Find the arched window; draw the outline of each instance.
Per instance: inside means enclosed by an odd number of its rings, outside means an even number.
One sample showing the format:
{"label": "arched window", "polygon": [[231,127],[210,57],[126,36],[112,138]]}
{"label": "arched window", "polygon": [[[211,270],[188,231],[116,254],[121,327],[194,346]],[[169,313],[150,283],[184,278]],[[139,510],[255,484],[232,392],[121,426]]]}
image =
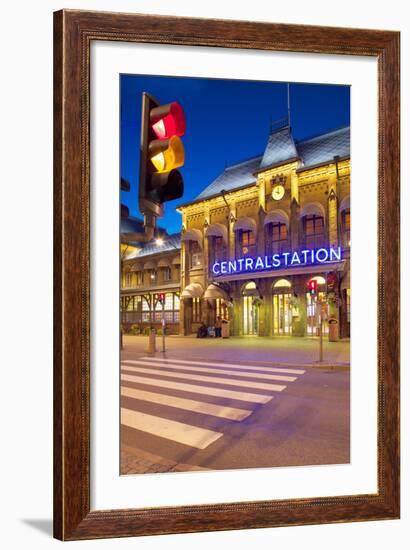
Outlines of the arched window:
{"label": "arched window", "polygon": [[254,256],[256,253],[256,235],[254,231],[249,229],[243,230],[238,230],[239,236],[239,254],[241,257],[250,256]]}
{"label": "arched window", "polygon": [[320,215],[316,214],[308,214],[303,217],[304,244],[306,248],[318,248],[324,246],[325,234],[324,217]]}
{"label": "arched window", "polygon": [[251,257],[256,255],[256,224],[255,220],[249,217],[240,217],[235,223],[234,228],[236,240],[236,253],[238,257]]}
{"label": "arched window", "polygon": [[278,221],[279,222],[274,222],[267,225],[266,250],[267,254],[273,254],[285,252],[288,248],[288,231],[287,226],[285,223]]}
{"label": "arched window", "polygon": [[275,282],[273,286],[275,289],[280,288],[278,289],[285,288],[289,288],[292,286],[290,282],[286,279],[279,279],[279,280]]}
{"label": "arched window", "polygon": [[214,223],[209,225],[206,231],[206,236],[208,239],[209,248],[208,246],[209,265],[211,266],[214,262],[219,261],[225,260],[227,256],[228,234],[227,227],[222,224],[218,223]]}

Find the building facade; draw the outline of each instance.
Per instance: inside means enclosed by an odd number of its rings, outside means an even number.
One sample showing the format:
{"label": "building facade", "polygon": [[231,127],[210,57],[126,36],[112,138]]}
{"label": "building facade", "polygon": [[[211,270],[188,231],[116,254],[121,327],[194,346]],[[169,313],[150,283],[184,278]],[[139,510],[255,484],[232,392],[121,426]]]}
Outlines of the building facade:
{"label": "building facade", "polygon": [[[121,319],[123,330],[135,334],[146,334],[151,329],[161,330],[164,320],[169,334],[179,334],[180,320],[180,263],[181,259],[180,234],[168,236],[164,234],[161,239],[161,244],[152,243],[142,248],[132,247],[129,255],[123,244],[123,253],[121,273],[121,295],[120,299]],[[160,299],[160,294],[164,294],[164,304]]]}
{"label": "building facade", "polygon": [[166,293],[165,316],[169,332],[187,335],[196,332],[202,322],[212,327],[218,316],[230,321],[230,335],[235,336],[318,336],[319,325],[332,340],[350,337],[350,128],[344,128],[300,142],[295,141],[288,126],[272,131],[262,155],[228,167],[191,202],[177,208],[182,217],[181,235],[165,240],[163,250],[148,246],[134,257],[123,261],[121,302],[123,326],[135,325],[141,333],[148,327],[160,327],[162,310],[157,297],[159,293]]}

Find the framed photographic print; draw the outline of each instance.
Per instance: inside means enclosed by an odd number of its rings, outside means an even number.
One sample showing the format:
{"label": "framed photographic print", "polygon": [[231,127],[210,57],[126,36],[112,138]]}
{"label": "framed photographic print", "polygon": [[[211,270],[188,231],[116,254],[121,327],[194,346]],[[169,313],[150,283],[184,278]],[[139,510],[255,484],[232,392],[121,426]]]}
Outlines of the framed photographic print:
{"label": "framed photographic print", "polygon": [[62,10],[55,14],[55,161],[54,174],[55,256],[54,513],[55,537],[65,540],[399,518],[399,33],[394,32]]}

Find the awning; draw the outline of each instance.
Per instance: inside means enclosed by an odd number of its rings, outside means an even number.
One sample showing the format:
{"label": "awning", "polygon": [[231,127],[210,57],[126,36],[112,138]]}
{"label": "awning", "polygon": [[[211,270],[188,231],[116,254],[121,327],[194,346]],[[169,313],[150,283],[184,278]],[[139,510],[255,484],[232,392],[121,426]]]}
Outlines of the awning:
{"label": "awning", "polygon": [[241,230],[248,230],[256,232],[256,221],[253,219],[249,217],[241,217],[235,222],[234,227],[234,231]]}
{"label": "awning", "polygon": [[203,239],[202,232],[198,229],[191,229],[184,232],[181,237],[181,240],[185,242],[188,241],[196,241],[199,245],[202,250],[203,246]]}
{"label": "awning", "polygon": [[289,227],[289,218],[287,214],[282,210],[278,209],[271,211],[265,216],[264,223],[265,225],[271,223],[282,223],[286,224],[287,227]]}
{"label": "awning", "polygon": [[201,285],[198,283],[191,283],[183,290],[181,294],[181,298],[198,298],[202,297],[203,293],[203,289]]}
{"label": "awning", "polygon": [[141,271],[143,266],[142,265],[141,263],[136,263],[131,265],[130,271],[135,272]]}
{"label": "awning", "polygon": [[149,260],[151,261],[146,262],[143,267],[145,271],[146,270],[151,269],[155,269],[156,267],[156,262],[152,261],[154,260]]}
{"label": "awning", "polygon": [[206,290],[204,294],[204,298],[209,299],[213,299],[222,298],[220,299],[228,300],[228,296],[226,292],[220,287],[219,286],[214,284],[210,284]]}
{"label": "awning", "polygon": [[214,223],[210,225],[209,225],[205,233],[206,237],[210,237],[214,236],[218,237],[222,237],[224,244],[227,245],[228,243],[228,236],[227,227],[222,224],[218,223]]}
{"label": "awning", "polygon": [[304,216],[313,215],[321,216],[321,217],[325,218],[325,210],[323,206],[323,205],[318,202],[309,202],[311,203],[306,203],[303,207],[300,213],[300,218],[303,218]]}

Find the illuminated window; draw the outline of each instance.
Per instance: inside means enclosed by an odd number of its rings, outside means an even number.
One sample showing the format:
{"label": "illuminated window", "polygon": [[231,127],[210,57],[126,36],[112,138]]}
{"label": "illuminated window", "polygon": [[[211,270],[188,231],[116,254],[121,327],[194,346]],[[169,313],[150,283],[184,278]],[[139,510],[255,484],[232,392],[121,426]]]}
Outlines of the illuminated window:
{"label": "illuminated window", "polygon": [[250,281],[252,282],[249,282],[245,285],[244,290],[256,290],[256,283],[254,281]]}
{"label": "illuminated window", "polygon": [[350,220],[351,222],[350,213],[350,208],[348,208],[344,210],[343,209],[341,218],[342,224],[342,238],[343,246],[346,247],[350,247]]}
{"label": "illuminated window", "polygon": [[226,252],[224,243],[223,238],[222,236],[214,236],[213,238],[212,236],[211,247],[211,251],[213,255],[213,261],[220,261],[226,258],[225,257]]}
{"label": "illuminated window", "polygon": [[189,245],[190,263],[190,268],[193,269],[197,268],[202,266],[203,262],[203,256],[202,251],[197,241],[190,241]]}
{"label": "illuminated window", "polygon": [[229,309],[226,304],[224,299],[218,298],[216,300],[216,318],[221,317],[222,319],[229,320]]}
{"label": "illuminated window", "polygon": [[288,288],[292,286],[290,282],[288,280],[284,279],[280,279],[274,283],[274,288]]}
{"label": "illuminated window", "polygon": [[278,222],[268,224],[267,236],[266,245],[266,253],[269,254],[280,253],[285,252],[288,248],[288,232],[286,224]]}
{"label": "illuminated window", "polygon": [[256,253],[256,237],[255,233],[251,230],[239,230],[239,256],[254,256]]}
{"label": "illuminated window", "polygon": [[193,298],[192,309],[192,321],[195,322],[200,322],[201,320],[201,299],[199,298]]}
{"label": "illuminated window", "polygon": [[308,215],[303,218],[303,226],[304,230],[305,246],[309,248],[318,248],[324,246],[324,219],[322,216],[312,215]]}
{"label": "illuminated window", "polygon": [[173,294],[171,293],[166,293],[165,298],[165,310],[172,310],[173,308]]}
{"label": "illuminated window", "polygon": [[132,274],[131,272],[127,272],[125,275],[125,287],[129,288],[130,287],[132,286]]}
{"label": "illuminated window", "polygon": [[155,269],[150,269],[149,272],[149,278],[150,284],[152,284],[156,283],[157,279],[157,273]]}

